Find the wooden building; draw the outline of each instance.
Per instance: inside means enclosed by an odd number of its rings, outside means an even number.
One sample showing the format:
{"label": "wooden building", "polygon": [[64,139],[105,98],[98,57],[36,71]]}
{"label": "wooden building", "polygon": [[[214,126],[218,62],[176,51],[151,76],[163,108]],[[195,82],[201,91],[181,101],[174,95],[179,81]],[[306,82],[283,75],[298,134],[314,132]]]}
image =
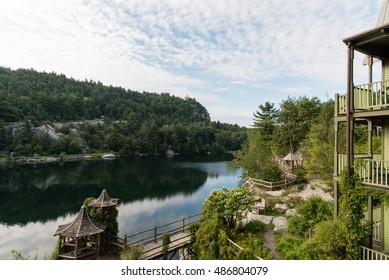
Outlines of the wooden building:
{"label": "wooden building", "polygon": [[101,235],[105,229],[105,225],[100,225],[93,221],[90,217],[86,206],[82,206],[78,214],[72,222],[63,225],[59,225],[54,235],[54,237],[58,235],[60,239],[58,249],[58,259],[95,259],[99,253],[101,241]]}
{"label": "wooden building", "polygon": [[[347,176],[351,176],[354,172],[358,174],[364,187],[376,189],[380,192],[389,192],[389,0],[385,0],[382,7],[376,27],[344,39],[346,45],[348,49],[347,66],[347,95],[335,95],[335,149],[334,172],[335,215],[338,215],[338,195],[340,175],[342,171],[346,172]],[[374,255],[374,259],[389,257],[389,207],[376,198],[370,197],[366,206],[366,224],[372,227],[368,229],[369,237],[366,247],[361,247],[362,254],[364,259],[370,258]],[[357,154],[354,145],[356,125],[360,129],[364,129],[368,140],[363,154]],[[354,84],[357,65],[366,69],[366,82],[362,84]],[[373,148],[373,137],[380,139],[380,152]],[[358,63],[355,58],[357,53],[361,54],[361,58],[365,56],[365,66],[362,66],[362,60]],[[344,142],[340,139],[345,139],[345,145],[339,144]],[[373,72],[378,69],[379,73]]]}

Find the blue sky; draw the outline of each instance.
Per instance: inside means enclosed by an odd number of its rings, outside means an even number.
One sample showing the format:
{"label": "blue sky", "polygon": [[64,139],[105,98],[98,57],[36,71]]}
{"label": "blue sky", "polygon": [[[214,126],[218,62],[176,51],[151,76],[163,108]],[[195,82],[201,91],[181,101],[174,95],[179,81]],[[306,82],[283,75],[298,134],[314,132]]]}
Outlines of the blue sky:
{"label": "blue sky", "polygon": [[[316,96],[323,101],[334,97],[335,92],[344,93],[346,86],[346,59],[347,51],[342,39],[375,26],[383,0],[197,0],[129,0],[125,1],[117,0],[14,0],[0,2],[0,65],[14,69],[21,68],[31,68],[41,71],[62,73],[75,79],[100,81],[108,85],[121,86],[127,89],[154,92],[168,92],[173,95],[183,97],[188,95],[200,102],[209,110],[212,120],[248,126],[252,123],[253,114],[259,105],[269,101],[277,105],[288,97]],[[367,83],[367,69],[360,67],[356,70],[357,82]],[[356,56],[356,64],[362,64],[362,56]]]}

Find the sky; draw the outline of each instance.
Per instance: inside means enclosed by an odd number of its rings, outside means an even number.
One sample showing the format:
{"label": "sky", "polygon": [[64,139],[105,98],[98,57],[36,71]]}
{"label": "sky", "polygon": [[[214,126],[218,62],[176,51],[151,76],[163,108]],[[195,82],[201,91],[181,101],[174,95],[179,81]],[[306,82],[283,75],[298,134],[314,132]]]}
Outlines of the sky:
{"label": "sky", "polygon": [[[334,98],[335,93],[345,93],[347,48],[342,39],[375,27],[383,0],[170,0],[11,0],[0,0],[0,65],[11,69],[26,68],[42,71],[60,73],[79,80],[87,79],[142,92],[167,92],[174,96],[195,98],[209,111],[212,120],[249,127],[253,122],[253,113],[258,110],[258,106],[268,101],[278,106],[282,100],[304,96],[311,98],[316,97],[323,101]],[[355,69],[356,82],[367,83],[367,68],[362,66]],[[357,55],[355,64],[361,65],[363,57]]]}

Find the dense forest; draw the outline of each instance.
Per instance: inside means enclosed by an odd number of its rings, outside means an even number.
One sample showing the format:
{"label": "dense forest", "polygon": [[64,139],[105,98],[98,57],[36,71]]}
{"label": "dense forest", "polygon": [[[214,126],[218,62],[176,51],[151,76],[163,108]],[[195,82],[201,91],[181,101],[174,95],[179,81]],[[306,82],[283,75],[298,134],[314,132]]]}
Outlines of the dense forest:
{"label": "dense forest", "polygon": [[9,156],[11,152],[17,156],[30,156],[34,154],[47,155],[90,153],[112,151],[124,155],[165,153],[170,147],[175,153],[221,153],[239,149],[246,138],[246,129],[235,125],[211,121],[208,111],[196,100],[188,97],[182,98],[165,93],[161,94],[128,90],[120,87],[107,86],[95,81],[78,81],[61,74],[40,72],[30,69],[20,69],[16,70],[0,67],[0,155]]}

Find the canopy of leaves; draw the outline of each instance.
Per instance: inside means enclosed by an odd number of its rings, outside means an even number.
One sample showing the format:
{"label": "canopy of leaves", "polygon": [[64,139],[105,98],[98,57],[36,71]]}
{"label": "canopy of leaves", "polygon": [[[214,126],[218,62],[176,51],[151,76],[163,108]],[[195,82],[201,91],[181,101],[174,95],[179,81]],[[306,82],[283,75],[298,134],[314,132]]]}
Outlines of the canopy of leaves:
{"label": "canopy of leaves", "polygon": [[264,140],[267,141],[272,139],[273,135],[276,125],[276,121],[278,110],[274,108],[274,103],[267,102],[266,101],[264,105],[260,105],[258,106],[260,110],[261,111],[256,111],[254,114],[254,124],[253,126],[259,130]]}
{"label": "canopy of leaves", "polygon": [[325,180],[331,180],[333,172],[334,136],[333,113],[334,115],[334,102],[331,100],[324,103],[321,107],[321,111],[315,123],[311,127],[309,132],[303,143],[304,157],[304,165],[309,177],[319,177]]}
{"label": "canopy of leaves", "polygon": [[32,117],[36,121],[63,121],[99,118],[103,115],[114,120],[125,120],[138,121],[155,116],[165,122],[180,121],[209,122],[210,118],[208,112],[202,105],[192,98],[179,98],[166,93],[159,94],[126,90],[120,87],[106,86],[99,82],[89,81],[79,81],[54,73],[42,73],[32,70],[23,69],[13,70],[0,67],[0,94],[2,105],[7,110],[0,110],[0,119],[7,121],[22,121],[27,117]]}
{"label": "canopy of leaves", "polygon": [[314,123],[320,112],[321,101],[315,97],[311,98],[305,97],[300,97],[297,99],[289,97],[287,99],[282,101],[280,105],[280,109],[277,115],[277,128],[273,136],[273,140],[278,152],[282,154],[295,153],[306,136],[310,129],[312,124]]}
{"label": "canopy of leaves", "polygon": [[282,173],[277,164],[273,159],[273,155],[272,151],[271,144],[263,139],[261,133],[257,130],[254,129],[249,131],[248,136],[248,141],[243,147],[242,152],[236,155],[236,157],[230,166],[235,168],[239,167],[243,167],[243,175],[245,178],[250,177],[257,178],[268,181],[276,181],[280,179]]}
{"label": "canopy of leaves", "polygon": [[206,200],[204,201],[202,209],[203,209],[202,216],[206,219],[211,218],[216,216],[219,221],[226,223],[227,227],[232,229],[236,227],[238,222],[242,219],[247,211],[251,211],[254,204],[253,196],[249,193],[247,186],[242,188],[236,188],[232,189],[224,188],[217,190],[212,191]]}

